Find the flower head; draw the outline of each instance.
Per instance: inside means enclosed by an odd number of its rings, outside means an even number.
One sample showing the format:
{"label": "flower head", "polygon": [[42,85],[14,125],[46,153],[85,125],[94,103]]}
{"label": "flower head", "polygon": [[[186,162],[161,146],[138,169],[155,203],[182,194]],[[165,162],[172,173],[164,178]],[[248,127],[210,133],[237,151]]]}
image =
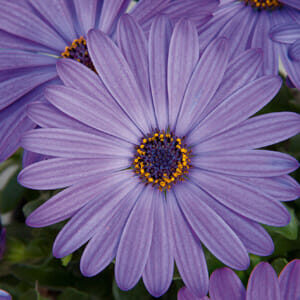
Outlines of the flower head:
{"label": "flower head", "polygon": [[[262,74],[278,74],[279,57],[280,58],[287,72],[290,79],[297,88],[300,89],[300,62],[290,57],[290,53],[291,49],[286,45],[286,42],[278,44],[273,41],[273,30],[279,31],[282,26],[289,37],[294,36],[294,27],[299,26],[300,14],[300,2],[296,0],[223,0],[214,14],[214,17],[206,24],[200,28],[199,33],[201,44],[203,50],[211,40],[218,36],[224,36],[228,38],[231,44],[230,55],[234,57],[246,49],[251,48],[262,48],[264,53]],[[286,24],[291,24],[291,27],[287,27]]]}
{"label": "flower head", "polygon": [[[226,268],[218,269],[213,272],[210,278],[209,289],[209,299],[214,300],[292,300],[299,299],[300,295],[300,260],[296,259],[287,264],[280,274],[278,279],[274,270],[270,264],[263,262],[258,264],[251,273],[246,291],[238,276],[230,269]],[[200,298],[194,295],[186,288],[182,288],[178,294],[178,300],[205,300],[205,298]]]}
{"label": "flower head", "polygon": [[[62,58],[67,58],[75,60],[91,69],[95,70],[90,58],[86,44],[87,33],[90,29],[97,28],[110,35],[114,34],[117,22],[122,14],[127,10],[130,0],[72,0],[68,1],[48,0],[18,0],[9,1],[1,0],[0,21],[0,136],[0,162],[8,158],[19,146],[22,133],[32,128],[36,125],[26,117],[26,108],[27,104],[44,99],[43,92],[45,87],[54,83],[61,83],[58,78],[56,68],[56,62]],[[161,13],[170,15],[174,21],[184,15],[193,19],[202,24],[211,18],[211,12],[218,4],[218,0],[188,0],[184,6],[181,1],[159,0],[143,0],[138,3],[130,13],[143,27],[144,32],[149,32],[149,27],[154,16]],[[37,158],[26,154],[25,165]]]}
{"label": "flower head", "polygon": [[147,42],[144,32],[131,16],[126,15],[121,18],[117,32],[117,45],[103,32],[95,30],[89,32],[87,40],[88,50],[97,73],[71,60],[61,60],[58,64],[58,72],[65,86],[48,87],[44,95],[50,103],[37,103],[29,106],[28,114],[41,128],[26,133],[22,139],[22,146],[27,150],[50,156],[48,160],[33,164],[22,171],[19,176],[20,183],[32,189],[49,189],[66,188],[33,212],[27,219],[27,224],[34,227],[42,227],[70,218],[57,237],[53,249],[54,257],[64,257],[88,242],[81,259],[81,272],[88,277],[100,272],[116,257],[115,276],[119,287],[125,290],[132,288],[142,276],[147,289],[153,296],[160,296],[167,290],[172,280],[174,260],[185,283],[196,295],[204,296],[208,288],[208,274],[201,242],[217,257],[226,264],[236,269],[246,269],[249,264],[248,252],[268,256],[273,250],[272,239],[258,222],[275,226],[283,226],[289,223],[289,213],[280,202],[297,198],[300,190],[298,184],[286,174],[298,168],[298,162],[290,156],[277,152],[254,149],[284,140],[299,132],[299,116],[294,113],[276,113],[248,118],[271,100],[281,86],[281,80],[276,76],[258,76],[263,57],[260,50],[248,50],[230,62],[228,43],[224,37],[213,41],[199,57],[200,50],[196,27],[189,21],[181,20],[173,27],[168,18],[161,16],[153,21]]}

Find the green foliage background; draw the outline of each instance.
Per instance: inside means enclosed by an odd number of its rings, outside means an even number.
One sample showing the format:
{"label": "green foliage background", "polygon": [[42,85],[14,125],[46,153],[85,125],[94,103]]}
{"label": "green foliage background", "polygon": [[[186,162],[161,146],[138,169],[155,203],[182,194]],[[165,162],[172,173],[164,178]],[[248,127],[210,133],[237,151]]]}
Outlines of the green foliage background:
{"label": "green foliage background", "polygon": [[[7,232],[7,241],[6,250],[3,258],[0,262],[0,288],[10,292],[14,299],[25,300],[37,299],[42,300],[46,299],[61,300],[65,299],[80,300],[91,300],[95,299],[108,300],[125,300],[152,299],[141,282],[132,290],[128,292],[121,291],[117,286],[114,280],[114,267],[113,263],[105,270],[97,276],[92,278],[86,278],[81,275],[79,269],[79,262],[82,249],[61,260],[52,256],[52,244],[63,223],[40,229],[28,228],[25,223],[25,217],[38,206],[51,197],[54,191],[47,191],[39,192],[26,189],[18,185],[16,178],[21,166],[22,153],[20,149],[13,157],[0,165],[0,178],[10,168],[14,169],[0,193],[0,208],[1,214],[8,214],[10,220],[6,226]],[[290,224],[283,228],[266,227],[275,242],[275,251],[270,257],[260,257],[251,255],[251,265],[248,270],[237,272],[245,285],[254,266],[261,261],[270,261],[278,274],[289,261],[300,257],[300,238],[299,231],[300,209],[300,199],[286,203],[292,217]],[[300,113],[300,91],[292,90],[283,85],[282,89],[275,99],[258,113],[266,113],[278,111],[292,111]],[[300,134],[288,140],[268,148],[290,154],[300,160]],[[176,299],[178,290],[184,284],[175,271],[172,285],[167,293],[161,299]],[[206,256],[210,273],[217,268],[224,265],[206,250]],[[300,169],[291,175],[300,181]]]}

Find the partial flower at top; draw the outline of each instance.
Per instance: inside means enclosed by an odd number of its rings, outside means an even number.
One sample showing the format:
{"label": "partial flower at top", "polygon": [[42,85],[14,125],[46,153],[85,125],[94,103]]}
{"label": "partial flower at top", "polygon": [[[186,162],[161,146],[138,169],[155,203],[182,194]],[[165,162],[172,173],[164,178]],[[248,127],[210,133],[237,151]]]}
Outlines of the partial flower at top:
{"label": "partial flower at top", "polygon": [[199,57],[200,49],[196,27],[190,21],[180,20],[174,27],[164,15],[153,20],[147,41],[141,27],[130,16],[126,15],[121,18],[117,32],[117,45],[104,33],[96,30],[90,31],[87,39],[88,51],[97,73],[71,60],[61,60],[58,64],[58,72],[65,85],[46,88],[45,96],[49,103],[34,103],[27,108],[30,118],[42,128],[30,131],[23,136],[21,144],[27,150],[50,156],[48,160],[32,164],[20,173],[19,182],[28,188],[44,190],[66,188],[37,209],[27,219],[27,225],[35,227],[47,226],[71,218],[57,236],[53,249],[54,257],[64,257],[88,242],[81,259],[81,272],[86,276],[94,276],[107,267],[114,258],[116,282],[121,289],[128,290],[135,286],[141,276],[149,292],[155,296],[161,296],[172,282],[174,260],[185,284],[198,296],[206,295],[208,288],[208,275],[202,243],[219,259],[228,266],[242,271],[249,266],[249,252],[259,255],[269,255],[273,250],[273,240],[259,223],[275,226],[286,226],[290,219],[289,213],[280,202],[296,199],[300,193],[299,185],[287,174],[298,168],[298,161],[286,154],[264,150],[254,150],[286,139],[300,132],[300,116],[290,112],[273,113],[249,118],[270,101],[280,89],[281,81],[278,76],[258,76],[262,61],[262,50],[250,49],[229,62],[229,46],[225,37],[214,40]]}
{"label": "partial flower at top", "polygon": [[186,288],[181,289],[178,294],[178,300],[206,300],[204,299],[218,300],[296,300],[300,299],[300,260],[296,259],[287,264],[280,274],[278,279],[276,273],[270,264],[263,262],[256,266],[251,273],[246,291],[238,276],[230,269],[226,268],[218,269],[213,272],[210,278],[209,289],[209,297],[201,298],[194,295]]}
{"label": "partial flower at top", "polygon": [[[43,91],[46,86],[52,83],[59,83],[56,70],[56,62],[63,57],[72,59],[94,70],[86,45],[87,34],[90,29],[96,28],[110,35],[114,33],[118,19],[126,10],[131,0],[13,0],[9,1],[0,0],[1,7],[0,12],[0,162],[8,158],[19,146],[20,139],[23,133],[35,126],[26,116],[26,104],[43,99]],[[159,13],[170,14],[174,22],[183,15],[192,19],[202,24],[211,18],[211,12],[218,4],[218,0],[187,0],[184,6],[181,1],[160,0],[141,0],[130,13],[140,24],[147,33],[153,17]]]}
{"label": "partial flower at top", "polygon": [[[273,29],[288,24],[295,26],[300,25],[300,0],[221,0],[221,4],[214,14],[214,16],[206,25],[202,26],[199,32],[201,43],[201,48],[203,48],[214,38],[218,36],[226,36],[232,44],[230,52],[231,57],[234,57],[246,49],[251,48],[262,48],[264,53],[264,60],[262,74],[278,74],[279,57],[280,58],[287,72],[290,79],[297,88],[300,89],[300,62],[291,58],[289,48],[286,44],[278,43],[273,42],[271,38]],[[288,36],[293,36],[294,30],[286,27]]]}

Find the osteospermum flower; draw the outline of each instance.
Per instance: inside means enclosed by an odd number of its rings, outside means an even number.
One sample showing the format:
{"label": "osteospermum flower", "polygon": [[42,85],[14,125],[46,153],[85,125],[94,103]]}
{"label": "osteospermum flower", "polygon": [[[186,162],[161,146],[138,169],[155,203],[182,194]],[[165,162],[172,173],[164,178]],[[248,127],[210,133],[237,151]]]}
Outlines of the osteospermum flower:
{"label": "osteospermum flower", "polygon": [[[232,45],[230,52],[232,57],[244,50],[250,48],[262,48],[264,53],[264,61],[262,71],[263,74],[278,74],[279,56],[287,72],[290,79],[295,86],[300,90],[300,63],[290,58],[289,48],[285,44],[273,42],[270,36],[273,29],[289,24],[295,26],[300,24],[300,1],[296,0],[222,0],[220,5],[214,14],[214,17],[205,25],[200,28],[199,34],[201,42],[201,46],[203,49],[210,40],[218,36],[225,36],[231,41]],[[291,27],[288,31],[289,36],[293,35],[293,30]]]}
{"label": "osteospermum flower", "polygon": [[218,269],[213,272],[210,278],[209,289],[210,298],[206,297],[202,298],[197,297],[191,293],[188,289],[184,288],[181,289],[178,294],[178,300],[203,300],[207,299],[216,300],[298,300],[300,296],[300,260],[296,259],[287,264],[280,274],[278,279],[276,273],[270,264],[264,262],[260,263],[253,269],[248,282],[247,291],[244,287],[238,276],[230,269],[226,268]]}
{"label": "osteospermum flower", "polygon": [[[60,58],[64,57],[76,60],[94,70],[86,44],[87,32],[94,27],[110,35],[114,32],[118,19],[126,10],[131,0],[15,0],[7,1],[1,0],[0,21],[0,161],[5,160],[18,148],[21,136],[27,130],[33,128],[34,124],[26,117],[26,104],[42,99],[44,87],[52,83],[59,83],[56,68],[56,63]],[[148,32],[152,17],[159,13],[170,14],[174,21],[184,15],[202,24],[212,17],[210,12],[218,5],[218,0],[191,0],[185,1],[184,5],[179,1],[161,0],[142,0],[132,10],[131,15],[142,25],[144,30]],[[30,157],[25,158],[30,162]]]}
{"label": "osteospermum flower", "polygon": [[97,74],[79,63],[68,60],[58,62],[58,72],[65,85],[47,88],[45,95],[50,104],[37,103],[29,106],[28,113],[31,119],[43,128],[30,131],[23,136],[22,145],[27,150],[50,156],[48,160],[36,163],[24,169],[19,176],[19,183],[33,189],[51,189],[66,188],[33,212],[27,219],[28,226],[42,227],[71,218],[58,235],[53,248],[54,257],[64,257],[88,242],[81,259],[81,272],[86,276],[96,275],[115,258],[115,279],[121,289],[130,290],[141,277],[150,293],[158,297],[167,290],[172,280],[174,260],[184,282],[195,294],[202,296],[207,293],[208,275],[202,243],[217,257],[226,264],[236,269],[247,269],[249,262],[248,252],[266,256],[274,250],[271,238],[258,222],[276,226],[285,226],[289,221],[289,213],[280,202],[295,199],[299,194],[299,185],[286,174],[298,168],[298,162],[288,155],[277,152],[253,149],[281,141],[299,132],[300,128],[299,115],[290,112],[274,113],[247,119],[271,100],[281,86],[281,80],[276,76],[257,77],[262,61],[261,50],[248,50],[229,62],[229,47],[226,39],[220,38],[211,43],[199,58],[199,45],[196,27],[189,21],[180,20],[174,28],[165,16],[157,18],[152,22],[148,44],[140,26],[129,16],[123,16],[120,22],[117,36],[118,46],[102,32],[94,30],[88,33],[88,49]]}

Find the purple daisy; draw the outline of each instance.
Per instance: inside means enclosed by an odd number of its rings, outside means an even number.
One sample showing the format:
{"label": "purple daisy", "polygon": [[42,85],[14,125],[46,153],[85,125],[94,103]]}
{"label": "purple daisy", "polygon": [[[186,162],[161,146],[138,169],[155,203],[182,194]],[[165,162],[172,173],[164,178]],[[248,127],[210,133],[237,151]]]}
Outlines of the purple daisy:
{"label": "purple daisy", "polygon": [[278,279],[276,273],[270,264],[263,262],[258,264],[251,273],[246,291],[239,278],[231,269],[225,268],[215,270],[210,277],[209,290],[210,297],[200,298],[194,295],[185,287],[180,290],[178,294],[178,300],[205,300],[207,299],[216,300],[295,300],[300,299],[300,260],[296,259],[287,264],[280,274]]}
{"label": "purple daisy", "polygon": [[[279,56],[290,79],[297,88],[300,89],[300,63],[292,59],[289,54],[289,48],[284,44],[274,43],[270,37],[271,31],[274,27],[278,28],[290,23],[295,26],[300,24],[300,0],[223,0],[214,14],[214,16],[206,25],[202,26],[199,32],[201,43],[201,48],[203,48],[214,38],[218,36],[225,36],[233,43],[230,51],[232,58],[242,51],[249,48],[262,48],[264,53],[264,61],[262,71],[263,74],[278,74]],[[293,28],[287,32],[289,36],[293,35]]]}
{"label": "purple daisy", "polygon": [[[26,104],[42,99],[45,86],[54,83],[59,83],[56,70],[56,62],[63,57],[67,57],[76,60],[94,70],[87,48],[85,39],[89,30],[93,28],[99,29],[110,35],[114,33],[118,19],[126,10],[131,0],[31,0],[17,0],[7,1],[1,0],[0,21],[0,136],[0,162],[5,160],[18,148],[22,134],[36,125],[26,117]],[[184,6],[181,1],[159,0],[142,0],[132,10],[131,15],[142,25],[144,30],[148,32],[153,16],[159,13],[170,14],[173,21],[184,15],[202,24],[211,18],[211,12],[218,4],[217,0],[186,0]],[[25,159],[30,161],[30,157]]]}
{"label": "purple daisy", "polygon": [[229,62],[229,44],[224,37],[212,42],[201,55],[196,27],[190,21],[180,20],[174,28],[166,16],[156,17],[151,26],[148,43],[142,28],[127,14],[121,18],[117,32],[117,45],[103,32],[95,30],[88,33],[88,49],[97,74],[79,63],[69,60],[61,60],[58,64],[58,73],[65,85],[46,88],[45,97],[50,103],[37,103],[29,105],[28,112],[31,119],[42,128],[30,131],[23,136],[21,144],[27,150],[52,157],[45,161],[32,164],[20,173],[19,182],[28,188],[44,190],[66,188],[33,212],[27,219],[27,225],[34,227],[43,227],[71,218],[57,236],[53,249],[54,257],[62,258],[88,242],[81,259],[81,272],[86,276],[96,275],[116,257],[115,272],[117,284],[123,290],[131,289],[142,276],[148,291],[155,296],[160,296],[167,290],[172,280],[174,260],[185,284],[198,296],[206,295],[208,287],[208,272],[201,242],[219,259],[230,267],[241,270],[249,266],[249,252],[259,255],[269,255],[273,250],[273,240],[258,222],[275,226],[286,226],[290,219],[289,213],[280,202],[296,199],[300,193],[299,185],[287,174],[298,168],[298,162],[288,154],[256,149],[287,139],[300,131],[299,115],[287,111],[249,118],[271,100],[281,87],[281,79],[276,76],[258,76],[262,61],[261,50],[250,49]]}

